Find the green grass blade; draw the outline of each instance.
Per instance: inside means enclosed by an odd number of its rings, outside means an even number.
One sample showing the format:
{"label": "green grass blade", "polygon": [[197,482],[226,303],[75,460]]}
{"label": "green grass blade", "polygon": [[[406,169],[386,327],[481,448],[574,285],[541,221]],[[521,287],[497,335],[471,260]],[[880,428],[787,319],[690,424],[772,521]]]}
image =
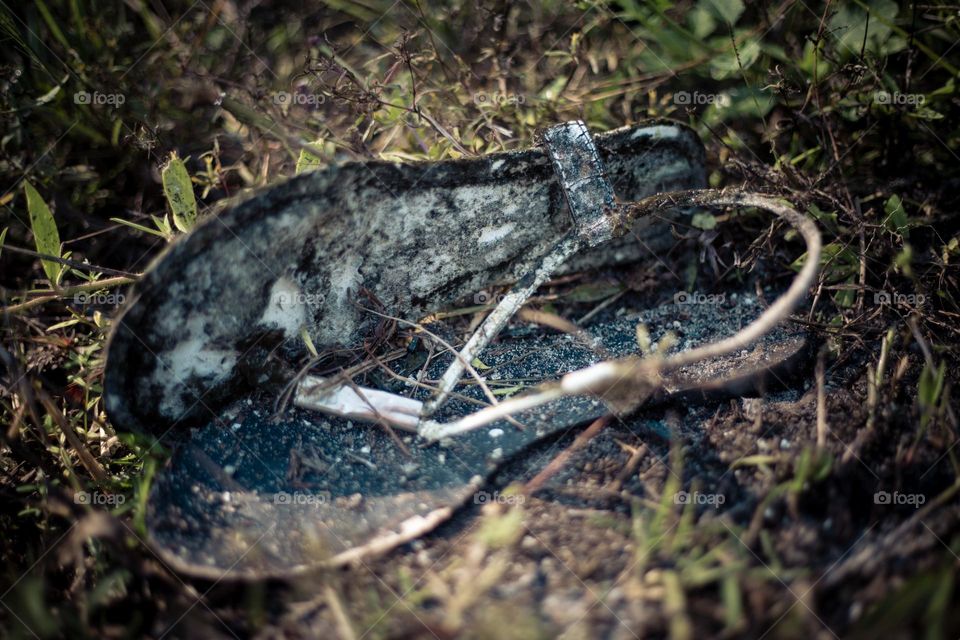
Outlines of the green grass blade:
{"label": "green grass blade", "polygon": [[57,20],[50,11],[43,0],[35,0],[35,5],[43,20],[53,36],[64,48],[68,50],[72,49],[71,45],[58,25]]}

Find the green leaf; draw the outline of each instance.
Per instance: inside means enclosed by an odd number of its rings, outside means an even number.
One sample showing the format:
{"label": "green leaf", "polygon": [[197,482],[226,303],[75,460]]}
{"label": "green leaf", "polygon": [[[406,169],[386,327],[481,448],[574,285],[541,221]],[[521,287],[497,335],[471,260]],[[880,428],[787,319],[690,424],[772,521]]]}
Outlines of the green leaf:
{"label": "green leaf", "polygon": [[743,600],[738,581],[737,576],[731,573],[722,578],[721,587],[721,597],[723,604],[725,627],[727,631],[733,631],[742,630],[744,624],[743,605]]}
{"label": "green leaf", "polygon": [[918,396],[921,406],[929,408],[936,405],[943,389],[945,378],[945,362],[941,362],[935,374],[927,364],[923,369],[918,384]]}
{"label": "green leaf", "polygon": [[710,72],[713,79],[721,80],[731,76],[736,76],[753,65],[760,58],[761,50],[760,45],[754,41],[746,41],[735,50],[731,47],[728,51],[712,58],[710,62]]}
{"label": "green leaf", "polygon": [[566,75],[561,75],[546,86],[538,95],[539,99],[548,102],[555,101],[566,88],[568,79]]}
{"label": "green leaf", "polygon": [[702,0],[695,8],[688,13],[687,22],[693,34],[697,37],[703,39],[712,34],[716,29],[716,21],[712,12],[709,6],[704,6],[710,4],[709,0]]}
{"label": "green leaf", "polygon": [[804,46],[802,57],[798,60],[797,65],[808,77],[821,79],[827,76],[831,69],[830,63],[824,59],[822,52],[811,42],[808,40]]}
{"label": "green leaf", "polygon": [[[703,119],[706,124],[713,126],[721,122],[740,122],[746,120],[763,118],[771,110],[776,101],[772,93],[768,90],[742,86],[723,92],[722,98],[710,105],[704,113]],[[736,145],[744,142],[733,133],[731,144]]]}
{"label": "green leaf", "polygon": [[[163,238],[167,240],[171,240],[171,233],[164,233],[163,231],[159,231],[121,218],[112,217],[110,220],[134,229],[143,232]],[[154,216],[153,216],[154,220],[158,219]]]}
{"label": "green leaf", "polygon": [[923,627],[929,632],[923,637],[930,638],[948,637],[944,631],[943,620],[944,611],[942,606],[945,591],[952,591],[953,583],[952,561],[946,562],[947,552],[940,569],[922,572],[908,579],[898,588],[870,608],[856,626],[854,637],[883,637],[893,628],[901,628],[911,621],[923,621]]}
{"label": "green leaf", "polygon": [[884,225],[892,232],[902,235],[904,239],[909,239],[909,230],[908,228],[909,220],[900,197],[895,194],[888,199],[884,205],[885,216]]}
{"label": "green leaf", "polygon": [[717,17],[731,25],[735,24],[744,11],[745,6],[742,0],[702,0],[699,6],[703,6],[711,11]]}
{"label": "green leaf", "polygon": [[828,33],[833,34],[836,39],[837,48],[842,58],[856,57],[865,46],[866,51],[879,54],[889,54],[901,49],[906,45],[898,39],[891,39],[892,29],[883,22],[894,23],[899,9],[898,4],[893,0],[872,0],[869,13],[851,3],[839,3],[839,8],[829,21]]}
{"label": "green leaf", "polygon": [[174,223],[179,230],[187,232],[194,226],[197,216],[197,205],[190,176],[183,161],[177,156],[176,152],[171,152],[169,161],[162,171],[162,179],[165,195],[172,212]]}
{"label": "green leaf", "polygon": [[943,114],[928,107],[921,105],[915,111],[907,113],[907,116],[913,118],[923,120],[939,120],[945,117]]}
{"label": "green leaf", "polygon": [[3,229],[0,233],[0,255],[2,255],[2,251],[7,233],[9,228],[8,227]]}
{"label": "green leaf", "polygon": [[[524,531],[523,524],[523,511],[519,509],[512,509],[500,515],[485,518],[475,538],[491,548],[502,548],[511,546],[519,539]],[[522,504],[524,500],[521,495],[508,494],[505,492],[497,495],[496,499],[509,501],[508,503]],[[490,494],[477,494],[484,495],[489,499]],[[483,503],[485,499],[481,498],[479,502]]]}
{"label": "green leaf", "polygon": [[160,234],[170,240],[174,236],[174,232],[171,226],[167,215],[165,214],[162,219],[158,216],[150,215],[153,221]]}
{"label": "green leaf", "polygon": [[717,226],[717,221],[715,216],[707,212],[697,212],[692,217],[691,223],[693,227],[704,230],[711,230]]}
{"label": "green leaf", "polygon": [[319,157],[305,149],[301,149],[295,167],[295,172],[298,176],[302,172],[316,169],[323,165],[323,160]]}
{"label": "green leaf", "polygon": [[893,264],[896,269],[902,271],[907,277],[912,277],[912,265],[913,253],[911,245],[905,243],[901,251],[895,256]]}
{"label": "green leaf", "polygon": [[[950,258],[952,255],[960,253],[960,236],[957,236],[950,239],[947,243],[942,246],[941,257],[945,265],[946,264],[950,264]],[[0,237],[0,246],[2,246],[2,237]]]}
{"label": "green leaf", "polygon": [[[843,243],[835,241],[823,246],[820,258],[820,265],[828,282],[833,283],[839,282],[855,276],[859,274],[859,255]],[[805,252],[790,265],[792,269],[799,271],[807,261],[807,253]]]}
{"label": "green leaf", "polygon": [[[24,188],[26,194],[28,211],[37,251],[43,254],[61,257],[61,244],[55,220],[51,211],[41,196],[31,184],[25,181]],[[64,269],[63,265],[49,260],[42,260],[42,266],[51,284],[57,285]]]}
{"label": "green leaf", "polygon": [[943,390],[945,379],[945,368],[946,362],[942,360],[935,373],[927,363],[922,371],[918,383],[918,399],[921,410],[920,423],[924,430],[936,413],[936,408]]}
{"label": "green leaf", "polygon": [[52,14],[43,0],[35,0],[35,6],[43,19],[54,38],[67,50],[72,50],[73,48],[70,43],[66,38],[60,28],[56,18]]}
{"label": "green leaf", "polygon": [[[838,307],[844,308],[848,308],[852,307],[856,299],[856,292],[852,289],[842,289],[835,292],[833,296],[833,300]],[[847,280],[848,284],[852,284],[853,280]]]}
{"label": "green leaf", "polygon": [[834,233],[839,235],[838,232],[839,228],[838,223],[838,215],[836,211],[828,212],[823,212],[816,204],[811,204],[806,211],[827,229]]}
{"label": "green leaf", "polygon": [[946,636],[946,623],[948,610],[952,611],[951,601],[954,590],[954,576],[948,566],[942,568],[936,585],[926,611],[925,620],[929,621],[927,629],[926,638],[932,640]]}
{"label": "green leaf", "polygon": [[494,396],[501,397],[508,396],[520,391],[525,388],[521,385],[515,385],[510,387],[502,388],[496,388],[491,391]]}

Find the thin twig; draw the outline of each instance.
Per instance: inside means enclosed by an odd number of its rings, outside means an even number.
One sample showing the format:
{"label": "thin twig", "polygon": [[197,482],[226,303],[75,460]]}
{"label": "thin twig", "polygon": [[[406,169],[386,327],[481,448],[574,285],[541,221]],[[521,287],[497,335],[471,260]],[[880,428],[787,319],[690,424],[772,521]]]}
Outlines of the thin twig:
{"label": "thin twig", "polygon": [[597,419],[585,430],[579,434],[571,445],[555,457],[544,469],[525,485],[523,493],[532,494],[539,490],[550,478],[558,473],[569,460],[575,452],[581,449],[610,422],[612,415],[608,414]]}
{"label": "thin twig", "polygon": [[[620,491],[625,481],[633,475],[648,450],[647,445],[643,442],[639,447],[633,448],[631,455],[624,467],[610,484],[608,488],[612,491],[616,492]],[[627,445],[621,443],[621,447],[627,448]]]}
{"label": "thin twig", "polygon": [[361,306],[360,308],[375,315],[395,321],[417,329],[421,331],[436,341],[452,353],[458,358],[466,371],[478,384],[492,405],[497,405],[499,402],[472,364],[461,357],[459,352],[451,345],[438,335],[430,331],[425,327],[418,323],[405,320],[401,318],[373,310],[369,308]]}
{"label": "thin twig", "polygon": [[67,296],[82,292],[91,291],[134,283],[138,279],[129,277],[115,277],[102,280],[57,289],[53,295],[45,295],[31,299],[21,303],[3,308],[2,311],[8,314],[14,314],[19,313],[40,305],[59,300]]}
{"label": "thin twig", "polygon": [[582,327],[588,323],[598,314],[626,294],[626,290],[623,290],[601,302],[590,311],[578,320],[576,324]]}
{"label": "thin twig", "polygon": [[98,273],[112,274],[118,276],[136,278],[140,278],[140,274],[113,269],[67,259],[52,255],[42,253],[8,244],[4,244],[2,250],[38,258],[44,261],[51,262],[55,262],[62,265],[91,272]]}
{"label": "thin twig", "polygon": [[342,640],[356,640],[357,637],[348,617],[345,609],[337,593],[329,585],[325,587],[325,598],[336,622],[338,632]]}
{"label": "thin twig", "polygon": [[825,367],[825,362],[826,352],[822,348],[817,359],[815,370],[815,374],[817,389],[816,414],[817,434],[817,447],[822,450],[826,445],[826,434],[828,429],[826,417]]}
{"label": "thin twig", "polygon": [[88,450],[75,431],[66,416],[61,412],[52,399],[44,390],[40,389],[36,395],[48,414],[54,418],[70,445],[76,452],[82,464],[92,476],[101,489],[106,489],[108,484],[108,478],[101,465]]}

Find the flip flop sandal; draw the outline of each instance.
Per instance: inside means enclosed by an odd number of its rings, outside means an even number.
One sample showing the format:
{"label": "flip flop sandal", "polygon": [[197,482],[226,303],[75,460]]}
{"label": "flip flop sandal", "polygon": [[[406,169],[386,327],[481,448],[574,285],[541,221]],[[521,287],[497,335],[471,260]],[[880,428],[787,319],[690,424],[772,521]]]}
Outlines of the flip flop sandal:
{"label": "flip flop sandal", "polygon": [[[811,283],[819,261],[820,239],[813,224],[782,203],[758,195],[697,190],[704,182],[703,150],[694,133],[678,124],[658,122],[592,137],[580,121],[551,127],[543,136],[545,148],[420,166],[354,162],[296,178],[204,222],[160,257],[135,289],[112,334],[105,380],[106,407],[115,425],[169,436],[178,443],[176,454],[155,481],[146,519],[151,544],[168,563],[185,573],[217,579],[279,577],[354,562],[414,539],[450,517],[503,461],[534,442],[614,410],[626,414],[643,402],[742,392],[767,378],[780,379],[808,353],[806,335],[775,326],[794,308]],[[495,347],[484,350],[537,287],[560,270],[648,259],[669,240],[669,224],[693,206],[752,205],[770,210],[796,227],[808,244],[808,260],[788,292],[765,310],[740,306],[668,305],[595,325],[597,344],[586,346],[567,335],[536,334],[503,338]],[[294,392],[296,405],[274,416],[272,395],[253,391],[275,375],[293,377],[288,364],[305,357],[304,334],[320,349],[359,345],[385,316],[413,326],[414,321],[496,280],[518,280],[459,353],[431,360],[426,375],[442,380],[438,394],[401,395],[402,388],[366,389],[351,381],[303,378]],[[479,387],[446,399],[479,352],[503,380],[550,382],[478,413]],[[691,348],[671,356],[640,359],[636,354],[637,322],[663,327],[679,318],[701,329],[687,337]],[[414,431],[403,445],[387,427],[355,427],[350,417]],[[389,314],[357,304],[359,293]],[[598,362],[597,349],[620,360]],[[185,427],[206,424],[190,435]]]}

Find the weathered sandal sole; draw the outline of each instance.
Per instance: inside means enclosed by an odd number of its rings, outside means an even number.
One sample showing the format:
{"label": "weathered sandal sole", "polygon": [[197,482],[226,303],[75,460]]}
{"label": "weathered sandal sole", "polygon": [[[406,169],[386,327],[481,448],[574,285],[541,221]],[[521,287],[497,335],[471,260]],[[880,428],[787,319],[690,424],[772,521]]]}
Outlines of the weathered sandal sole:
{"label": "weathered sandal sole", "polygon": [[[345,565],[387,551],[420,536],[447,520],[483,486],[489,476],[504,462],[538,440],[557,435],[606,413],[608,409],[595,398],[567,398],[517,417],[525,430],[502,421],[438,445],[422,446],[420,439],[402,433],[411,453],[408,458],[381,428],[296,409],[286,410],[277,420],[270,420],[271,402],[253,397],[241,399],[186,441],[156,480],[149,502],[147,521],[150,543],[167,563],[185,574],[214,579],[287,577],[325,567]],[[808,335],[793,328],[779,327],[748,352],[678,372],[655,402],[717,403],[719,398],[754,392],[763,387],[787,386],[809,361]],[[682,321],[681,346],[694,346],[728,335],[757,316],[762,309],[742,296],[736,305],[666,305],[591,326],[591,333],[614,358],[635,353],[636,323],[644,322],[656,338],[676,320]],[[568,335],[505,336],[484,353],[483,360],[503,385],[521,380],[527,386],[597,362],[599,356]],[[477,409],[473,404],[455,400],[444,408],[442,417],[449,420]],[[438,376],[446,362],[434,362],[428,376]],[[481,398],[475,386],[465,393]]]}

